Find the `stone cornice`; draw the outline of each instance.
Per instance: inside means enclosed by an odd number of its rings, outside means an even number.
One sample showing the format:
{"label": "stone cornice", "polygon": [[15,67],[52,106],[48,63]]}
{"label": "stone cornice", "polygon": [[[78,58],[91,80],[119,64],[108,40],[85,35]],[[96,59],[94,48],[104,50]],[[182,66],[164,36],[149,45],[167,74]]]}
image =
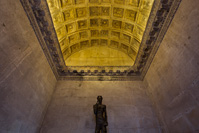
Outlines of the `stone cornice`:
{"label": "stone cornice", "polygon": [[126,71],[120,67],[114,67],[115,71],[110,70],[106,71],[105,67],[96,66],[89,70],[85,71],[80,68],[76,69],[71,67],[67,67],[64,62],[64,61],[59,44],[55,31],[51,17],[47,4],[46,0],[20,0],[28,17],[38,39],[46,57],[50,65],[53,72],[58,80],[88,80],[93,81],[97,80],[104,81],[104,80],[109,81],[115,80],[120,81],[143,80],[159,47],[164,36],[177,10],[181,0],[155,0],[147,25],[141,44],[134,66],[126,67]]}

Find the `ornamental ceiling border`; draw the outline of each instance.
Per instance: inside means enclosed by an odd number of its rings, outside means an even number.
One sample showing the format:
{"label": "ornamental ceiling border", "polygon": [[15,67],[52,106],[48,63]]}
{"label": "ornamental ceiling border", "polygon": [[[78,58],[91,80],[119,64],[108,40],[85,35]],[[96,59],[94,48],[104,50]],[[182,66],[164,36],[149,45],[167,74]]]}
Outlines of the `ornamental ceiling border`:
{"label": "ornamental ceiling border", "polygon": [[115,67],[116,71],[111,70],[107,71],[106,70],[107,67],[99,66],[91,67],[87,67],[88,71],[80,70],[82,71],[75,70],[75,67],[72,68],[65,65],[61,50],[57,38],[51,17],[47,4],[46,0],[20,0],[25,11],[34,30],[40,44],[48,61],[55,76],[59,80],[85,80],[94,81],[98,80],[103,81],[126,81],[139,80],[143,80],[159,47],[170,24],[180,4],[181,0],[155,0],[147,24],[143,37],[139,51],[137,57],[133,66],[128,68],[122,67]]}

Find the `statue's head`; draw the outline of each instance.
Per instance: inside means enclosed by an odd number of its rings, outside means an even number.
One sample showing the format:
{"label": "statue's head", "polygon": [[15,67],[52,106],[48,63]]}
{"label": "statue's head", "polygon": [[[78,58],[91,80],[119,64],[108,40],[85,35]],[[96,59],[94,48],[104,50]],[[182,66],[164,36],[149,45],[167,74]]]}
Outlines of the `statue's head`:
{"label": "statue's head", "polygon": [[98,95],[97,100],[101,105],[103,97],[102,96],[99,96]]}

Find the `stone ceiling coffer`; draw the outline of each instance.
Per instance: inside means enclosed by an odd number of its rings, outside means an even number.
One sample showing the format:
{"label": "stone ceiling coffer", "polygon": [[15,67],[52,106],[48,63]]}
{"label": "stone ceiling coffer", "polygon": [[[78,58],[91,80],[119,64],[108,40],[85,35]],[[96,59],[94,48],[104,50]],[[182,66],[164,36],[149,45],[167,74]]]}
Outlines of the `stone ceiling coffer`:
{"label": "stone ceiling coffer", "polygon": [[[170,24],[181,1],[182,0],[154,0],[154,2],[150,0],[88,0],[37,0],[20,0],[28,17],[37,37],[47,59],[55,75],[58,80],[142,80],[147,72],[147,71]],[[80,67],[76,66],[67,66],[65,62],[67,58],[69,58],[74,52],[96,45],[104,44],[108,47],[116,49],[123,52],[133,59],[131,60],[135,63],[131,66],[116,66],[112,67],[108,66],[84,66]],[[151,4],[151,11],[145,12],[149,17],[143,17],[143,11],[147,11],[150,6],[146,7],[142,5]]]}

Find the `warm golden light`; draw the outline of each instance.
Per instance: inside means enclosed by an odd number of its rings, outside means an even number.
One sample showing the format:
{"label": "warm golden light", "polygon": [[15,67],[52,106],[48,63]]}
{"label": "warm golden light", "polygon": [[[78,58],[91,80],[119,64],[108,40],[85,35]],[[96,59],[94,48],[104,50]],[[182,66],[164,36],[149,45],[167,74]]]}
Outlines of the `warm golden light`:
{"label": "warm golden light", "polygon": [[[48,4],[51,14],[58,39],[60,44],[60,46],[66,65],[73,66],[79,66],[77,65],[86,66],[100,66],[123,66],[127,65],[132,66],[136,58],[142,39],[151,10],[154,0],[87,0],[47,0]],[[119,50],[121,52],[115,52],[115,50]],[[111,47],[114,50],[110,50]],[[121,54],[122,51],[125,54]],[[81,50],[85,50],[84,52]]]}
{"label": "warm golden light", "polygon": [[80,51],[75,53],[68,58],[66,60],[66,65],[69,66],[82,66],[83,63],[86,66],[122,66],[132,66],[133,64],[133,62],[131,58],[126,54],[118,50],[109,48],[110,47],[102,46],[94,46],[96,47],[91,47]]}

